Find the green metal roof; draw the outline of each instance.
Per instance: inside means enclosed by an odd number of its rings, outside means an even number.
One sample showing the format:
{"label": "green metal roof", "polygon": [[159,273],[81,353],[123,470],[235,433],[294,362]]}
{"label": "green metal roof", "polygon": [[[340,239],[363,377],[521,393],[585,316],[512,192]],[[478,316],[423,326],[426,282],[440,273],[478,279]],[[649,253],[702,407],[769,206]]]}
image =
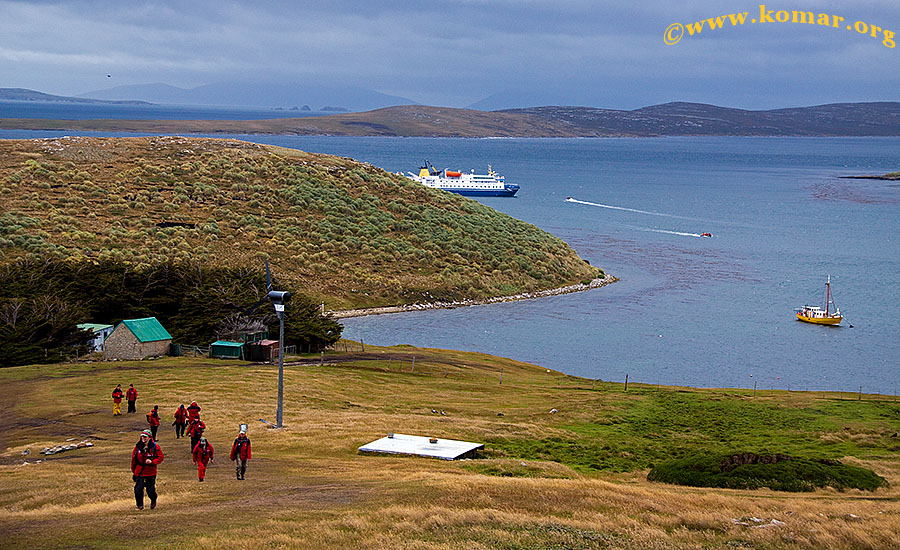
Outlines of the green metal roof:
{"label": "green metal roof", "polygon": [[112,328],[113,325],[104,324],[88,323],[82,323],[75,326],[80,329],[85,330],[89,330],[94,332],[98,332],[105,329]]}
{"label": "green metal roof", "polygon": [[168,333],[155,317],[147,317],[149,318],[124,320],[122,322],[134,335],[140,342],[148,342],[164,340],[171,340],[172,336]]}
{"label": "green metal roof", "polygon": [[219,340],[211,344],[211,346],[219,346],[228,347],[241,348],[244,344],[239,342],[223,341]]}

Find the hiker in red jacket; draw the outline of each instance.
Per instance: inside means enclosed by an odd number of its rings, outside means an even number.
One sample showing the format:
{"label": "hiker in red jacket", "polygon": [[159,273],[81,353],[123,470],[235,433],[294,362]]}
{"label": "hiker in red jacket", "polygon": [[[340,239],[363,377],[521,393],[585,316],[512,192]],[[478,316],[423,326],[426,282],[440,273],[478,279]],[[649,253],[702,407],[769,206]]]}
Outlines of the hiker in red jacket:
{"label": "hiker in red jacket", "polygon": [[121,402],[124,395],[121,389],[121,385],[117,384],[116,388],[112,391],[112,398],[114,403],[113,412],[114,416],[121,415]]}
{"label": "hiker in red jacket", "polygon": [[207,464],[214,460],[214,450],[211,444],[208,443],[206,437],[201,437],[198,442],[197,446],[192,451],[193,461],[198,467],[198,473],[199,481],[203,482],[204,480]]}
{"label": "hiker in red jacket", "polygon": [[187,407],[188,417],[189,421],[192,421],[198,418],[200,413],[201,408],[196,401],[193,401],[190,406]]}
{"label": "hiker in red jacket", "polygon": [[173,426],[175,426],[175,430],[176,438],[180,438],[184,435],[186,427],[188,414],[184,404],[181,404],[174,414],[175,421],[173,422]]}
{"label": "hiker in red jacket", "polygon": [[147,414],[147,420],[149,424],[153,439],[156,440],[157,431],[160,425],[160,418],[158,414],[158,405],[155,405],[153,409]]}
{"label": "hiker in red jacket", "polygon": [[155,486],[157,471],[157,465],[163,461],[164,457],[162,450],[152,438],[149,430],[144,430],[132,453],[131,467],[135,484],[134,491],[137,508],[143,511],[143,498],[145,488],[150,501],[150,508],[155,509],[157,501],[157,494]]}
{"label": "hiker in red jacket", "polygon": [[188,429],[188,434],[191,438],[191,451],[192,453],[194,448],[196,446],[202,436],[205,429],[205,425],[202,420],[198,417],[191,422]]}
{"label": "hiker in red jacket", "polygon": [[136,400],[138,395],[137,391],[131,383],[129,388],[126,392],[126,399],[128,403],[128,413],[136,413]]}
{"label": "hiker in red jacket", "polygon": [[238,480],[244,480],[247,464],[247,460],[251,459],[251,446],[249,438],[246,435],[246,426],[241,424],[240,432],[234,443],[230,453],[230,460],[235,461],[236,469],[236,475]]}

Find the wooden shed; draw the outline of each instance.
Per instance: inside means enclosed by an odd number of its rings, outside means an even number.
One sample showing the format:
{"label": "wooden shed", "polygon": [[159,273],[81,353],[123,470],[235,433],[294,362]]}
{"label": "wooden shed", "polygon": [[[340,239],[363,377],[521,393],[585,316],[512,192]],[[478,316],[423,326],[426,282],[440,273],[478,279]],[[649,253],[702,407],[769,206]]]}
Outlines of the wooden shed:
{"label": "wooden shed", "polygon": [[147,317],[149,318],[124,320],[115,328],[105,341],[103,356],[105,360],[119,359],[124,360],[136,360],[150,357],[166,355],[169,351],[172,339],[170,335],[155,317]]}
{"label": "wooden shed", "polygon": [[221,358],[246,359],[245,344],[239,342],[235,342],[219,340],[211,344],[209,354],[211,358]]}
{"label": "wooden shed", "polygon": [[279,340],[274,340],[264,339],[260,341],[248,344],[247,345],[249,352],[249,359],[255,361],[274,361],[278,359],[279,347]]}

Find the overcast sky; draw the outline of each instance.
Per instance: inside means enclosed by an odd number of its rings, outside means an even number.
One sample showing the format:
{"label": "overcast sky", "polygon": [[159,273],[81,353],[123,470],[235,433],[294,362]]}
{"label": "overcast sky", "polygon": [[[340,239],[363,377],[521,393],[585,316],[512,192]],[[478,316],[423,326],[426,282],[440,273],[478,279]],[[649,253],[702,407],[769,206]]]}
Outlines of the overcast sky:
{"label": "overcast sky", "polygon": [[[0,87],[20,87],[66,96],[114,86],[158,82],[186,88],[223,81],[310,82],[353,85],[405,97],[423,104],[463,107],[493,94],[507,94],[533,105],[565,104],[628,109],[671,101],[691,101],[753,109],[841,102],[900,100],[900,47],[886,48],[883,29],[872,35],[872,26],[900,32],[900,1],[812,2],[801,0],[767,4],[767,10],[806,11],[844,17],[838,27],[794,23],[749,23],[760,16],[760,2],[680,2],[656,0],[609,2],[574,0],[498,0],[273,2],[264,0],[121,1],[0,1]],[[748,11],[746,24],[687,34],[676,44],[668,45],[663,40],[668,26]]]}

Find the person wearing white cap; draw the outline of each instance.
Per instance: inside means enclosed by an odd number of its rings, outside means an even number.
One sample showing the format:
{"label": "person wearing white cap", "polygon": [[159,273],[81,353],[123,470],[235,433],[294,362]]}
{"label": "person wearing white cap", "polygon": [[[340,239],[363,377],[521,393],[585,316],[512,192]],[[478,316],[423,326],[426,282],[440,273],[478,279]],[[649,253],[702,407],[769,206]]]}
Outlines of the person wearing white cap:
{"label": "person wearing white cap", "polygon": [[247,465],[247,461],[251,458],[251,446],[250,441],[246,434],[247,426],[242,423],[238,436],[235,440],[230,453],[230,460],[235,461],[236,469],[236,476],[238,480],[244,480]]}
{"label": "person wearing white cap", "polygon": [[135,484],[134,491],[137,508],[143,511],[143,498],[145,488],[150,501],[150,508],[155,509],[157,501],[157,494],[155,486],[157,471],[157,465],[163,461],[164,455],[160,447],[152,438],[152,434],[149,429],[143,431],[132,453],[131,467]]}

